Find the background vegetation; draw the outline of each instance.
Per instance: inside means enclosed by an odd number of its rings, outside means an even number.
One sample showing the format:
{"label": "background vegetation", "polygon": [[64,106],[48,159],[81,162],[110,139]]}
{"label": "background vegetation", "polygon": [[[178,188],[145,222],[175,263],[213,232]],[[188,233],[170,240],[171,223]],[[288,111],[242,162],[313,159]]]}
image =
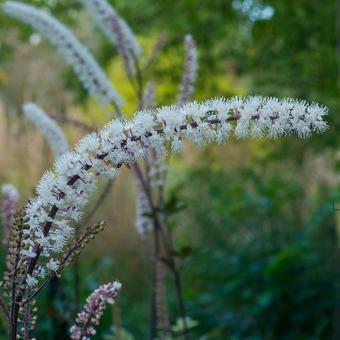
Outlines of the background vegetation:
{"label": "background vegetation", "polygon": [[[175,236],[175,244],[180,254],[185,296],[188,313],[198,324],[192,329],[193,339],[340,339],[340,255],[339,251],[340,223],[339,165],[340,55],[340,5],[338,0],[284,0],[189,0],[185,1],[117,0],[112,2],[133,28],[145,50],[150,51],[161,33],[166,36],[166,46],[151,72],[157,83],[157,100],[159,104],[172,103],[181,74],[183,53],[182,42],[184,33],[192,33],[199,48],[200,71],[195,98],[252,94],[288,96],[319,102],[330,107],[329,123],[331,127],[326,134],[303,140],[291,137],[276,141],[260,141],[232,142],[224,146],[212,146],[200,151],[191,146],[184,155],[171,159],[168,202],[178,207],[171,221]],[[51,165],[52,158],[46,144],[33,127],[23,119],[20,107],[23,102],[34,99],[51,114],[66,115],[100,127],[106,118],[93,101],[86,96],[73,73],[48,43],[26,27],[6,17],[1,12],[0,17],[0,183],[11,182],[20,189],[23,204],[33,195],[33,189],[43,171]],[[126,170],[116,183],[109,198],[97,213],[97,218],[105,218],[110,226],[81,257],[80,293],[82,302],[99,283],[118,278],[125,287],[116,306],[107,313],[99,330],[98,339],[112,339],[114,328],[121,327],[135,339],[147,339],[149,314],[150,273],[140,241],[134,227],[134,189],[130,172]],[[80,38],[90,46],[120,91],[129,99],[132,94],[116,52],[105,40],[76,2],[64,0],[31,0],[25,2],[49,7],[54,14],[72,27]],[[39,306],[41,320],[38,330],[38,339],[63,339],[77,308],[74,302],[74,279],[71,269],[63,279],[48,288]],[[176,315],[174,291],[168,286],[168,302],[173,325]],[[77,141],[82,132],[69,127],[64,127],[71,141]],[[137,106],[131,99],[124,109],[132,114]]]}

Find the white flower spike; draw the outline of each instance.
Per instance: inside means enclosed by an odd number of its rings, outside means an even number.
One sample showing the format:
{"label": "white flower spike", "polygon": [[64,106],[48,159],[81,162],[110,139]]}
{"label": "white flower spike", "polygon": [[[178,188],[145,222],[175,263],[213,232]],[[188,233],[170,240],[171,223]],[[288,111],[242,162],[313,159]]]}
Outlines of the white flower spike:
{"label": "white flower spike", "polygon": [[25,103],[22,108],[26,116],[42,133],[45,137],[50,146],[53,152],[56,159],[70,149],[65,135],[62,130],[54,120],[49,117],[43,109],[34,103]]}
{"label": "white flower spike", "polygon": [[38,31],[49,40],[52,44],[56,46],[59,51],[64,57],[68,64],[72,65],[75,72],[89,93],[95,95],[98,100],[104,105],[110,104],[114,106],[118,115],[123,101],[121,97],[116,91],[99,66],[90,52],[75,36],[71,31],[55,18],[46,11],[26,4],[15,1],[6,1],[3,5],[3,9],[6,14],[15,18],[31,26]]}
{"label": "white flower spike", "polygon": [[323,132],[327,127],[324,117],[327,113],[327,108],[291,99],[277,99],[261,97],[245,97],[247,98],[215,99],[200,103],[196,102],[186,104],[182,106],[164,107],[154,111],[143,111],[136,114],[133,120],[124,124],[117,120],[113,120],[97,133],[90,134],[80,141],[74,152],[68,152],[56,161],[54,171],[49,171],[44,174],[37,188],[37,196],[26,208],[30,226],[28,232],[33,242],[23,255],[29,257],[43,252],[47,262],[61,252],[72,235],[72,228],[69,222],[79,220],[83,209],[93,191],[100,176],[117,176],[119,167],[148,157],[151,149],[161,154],[164,149],[165,141],[181,140],[185,138],[190,139],[199,145],[212,141],[219,142],[226,141],[233,132],[238,139],[253,136],[257,137],[266,135],[271,138],[296,133],[301,137],[307,137],[313,132]]}

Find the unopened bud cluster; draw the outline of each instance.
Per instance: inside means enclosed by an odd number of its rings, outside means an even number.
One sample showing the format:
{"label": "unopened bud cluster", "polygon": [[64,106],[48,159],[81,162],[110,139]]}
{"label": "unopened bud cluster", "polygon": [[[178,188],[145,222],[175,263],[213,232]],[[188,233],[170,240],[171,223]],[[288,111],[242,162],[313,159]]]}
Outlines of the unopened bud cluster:
{"label": "unopened bud cluster", "polygon": [[71,248],[69,252],[66,256],[65,261],[62,261],[61,266],[61,267],[68,266],[73,262],[76,257],[80,255],[82,251],[88,243],[92,240],[96,238],[97,234],[101,232],[105,229],[106,224],[103,220],[101,222],[93,224],[93,225],[86,227],[85,231],[82,234]]}
{"label": "unopened bud cluster", "polygon": [[[19,210],[14,214],[13,224],[11,228],[11,232],[9,240],[7,256],[6,257],[6,269],[4,273],[3,280],[2,284],[5,289],[5,296],[10,298],[10,294],[16,294],[22,287],[25,283],[25,278],[27,267],[27,259],[22,255],[24,251],[29,248],[30,241],[28,235],[25,231],[29,230],[29,225],[28,223],[29,219],[25,215],[24,210]],[[15,292],[10,291],[14,285],[16,288]]]}
{"label": "unopened bud cluster", "polygon": [[37,310],[38,312],[37,304],[36,300],[31,300],[31,301],[25,304],[26,305],[21,305],[19,309],[19,316],[18,320],[19,328],[18,326],[19,332],[16,338],[25,340],[28,339],[33,340],[37,339],[31,336],[32,333],[36,327],[37,319]]}
{"label": "unopened bud cluster", "polygon": [[89,337],[95,335],[96,331],[95,327],[99,324],[100,319],[105,311],[107,304],[113,304],[117,298],[118,294],[121,289],[121,283],[115,281],[99,286],[87,299],[82,312],[78,313],[75,323],[70,329],[71,335],[71,340],[82,340],[89,339]]}

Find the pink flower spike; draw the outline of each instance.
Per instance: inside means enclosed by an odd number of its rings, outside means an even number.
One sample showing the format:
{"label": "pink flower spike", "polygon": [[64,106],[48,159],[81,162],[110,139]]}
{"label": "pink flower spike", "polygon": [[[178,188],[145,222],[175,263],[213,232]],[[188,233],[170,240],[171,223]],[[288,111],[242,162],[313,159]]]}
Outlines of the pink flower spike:
{"label": "pink flower spike", "polygon": [[89,336],[97,334],[94,326],[99,325],[99,321],[103,314],[106,308],[106,304],[113,304],[116,300],[118,295],[121,288],[121,283],[114,281],[100,286],[94,291],[91,294],[87,299],[82,311],[78,314],[76,318],[75,323],[70,329],[71,335],[71,340],[82,340],[89,339]]}

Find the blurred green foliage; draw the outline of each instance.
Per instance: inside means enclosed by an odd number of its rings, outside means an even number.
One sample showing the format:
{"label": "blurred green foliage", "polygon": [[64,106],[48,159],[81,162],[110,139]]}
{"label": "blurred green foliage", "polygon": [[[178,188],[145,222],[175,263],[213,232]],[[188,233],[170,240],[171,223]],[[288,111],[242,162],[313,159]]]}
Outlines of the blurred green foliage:
{"label": "blurred green foliage", "polygon": [[191,270],[185,272],[186,292],[192,317],[200,321],[197,337],[207,329],[212,329],[206,335],[208,339],[320,339],[331,338],[333,330],[332,319],[337,302],[334,284],[339,278],[340,270],[334,262],[337,247],[334,226],[333,207],[329,193],[324,192],[320,197],[316,210],[305,216],[309,204],[299,184],[275,175],[265,178],[251,170],[207,172],[204,168],[189,172],[191,193],[186,192],[186,199],[190,204],[190,217],[185,226],[188,235],[195,235],[196,250],[184,265]]}

